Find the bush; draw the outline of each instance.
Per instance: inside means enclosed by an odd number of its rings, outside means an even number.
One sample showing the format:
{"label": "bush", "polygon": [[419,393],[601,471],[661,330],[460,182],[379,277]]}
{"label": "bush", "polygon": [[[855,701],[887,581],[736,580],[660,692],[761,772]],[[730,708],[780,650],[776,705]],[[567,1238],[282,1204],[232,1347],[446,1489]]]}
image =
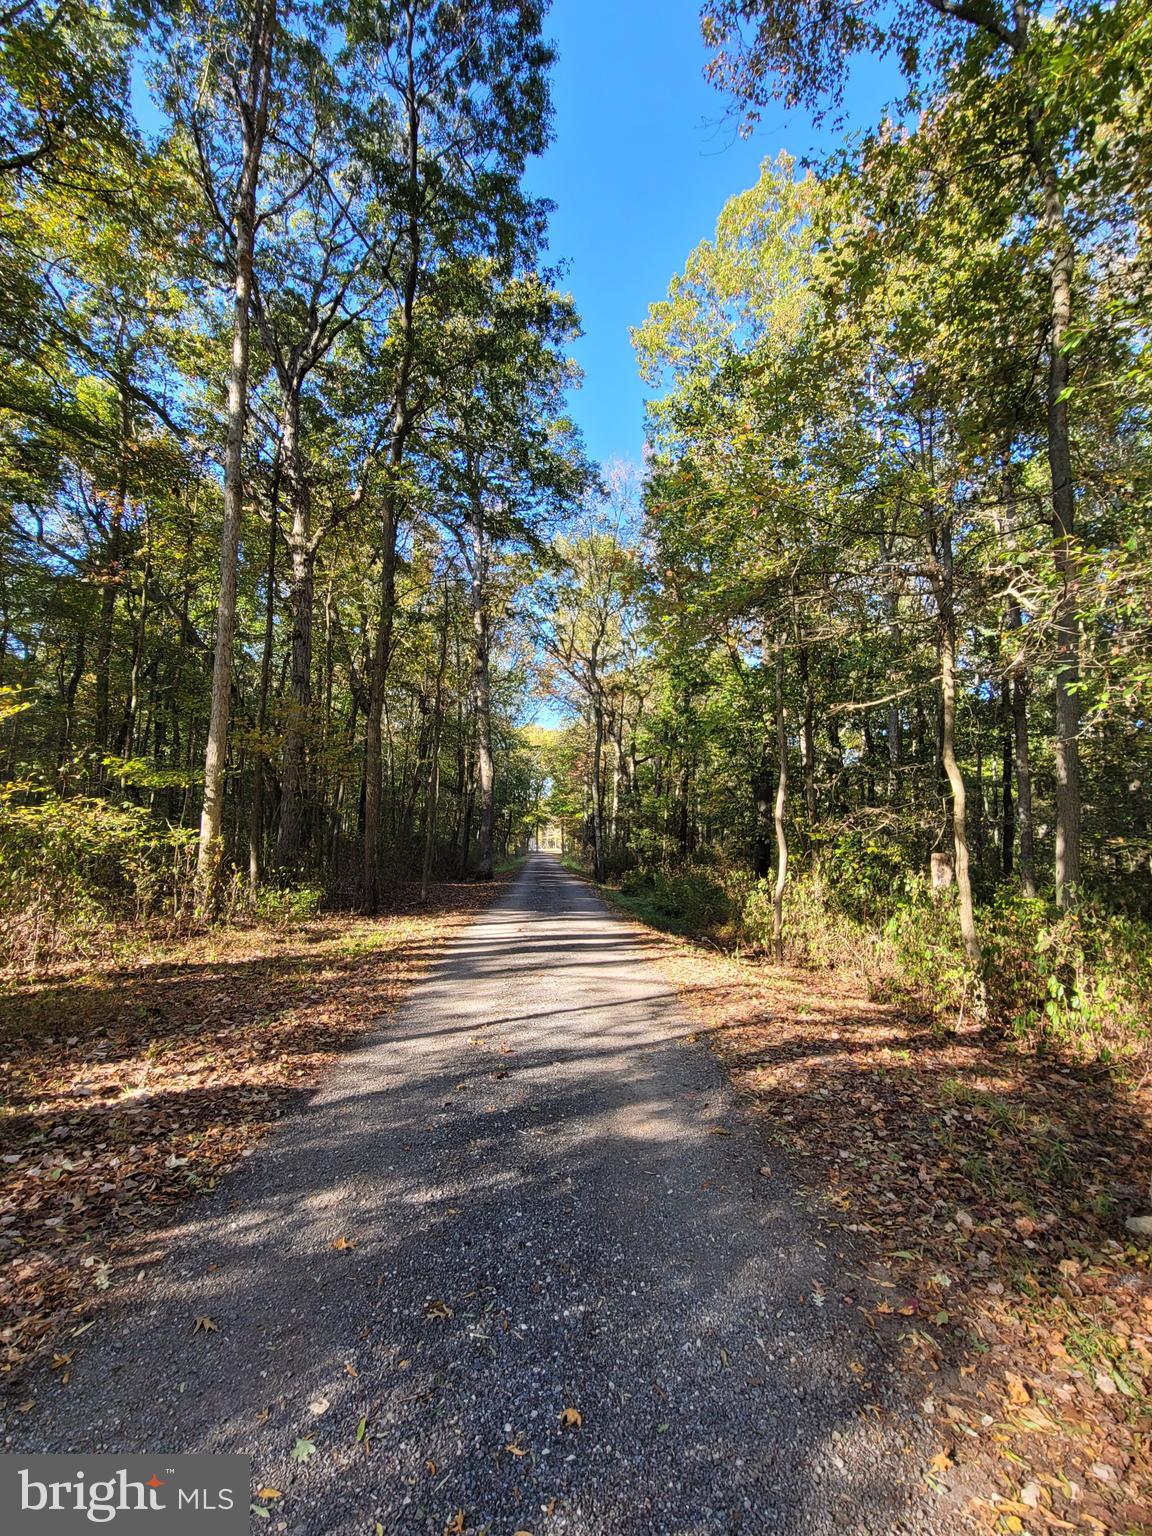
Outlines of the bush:
{"label": "bush", "polygon": [[318,914],[325,893],[321,889],[313,887],[279,888],[270,887],[259,890],[255,904],[255,916],[264,921],[281,926],[290,926],[295,923],[310,920]]}
{"label": "bush", "polygon": [[[790,963],[844,971],[878,997],[897,1001],[934,1016],[945,1029],[976,1022],[1038,1050],[1059,1050],[1094,1059],[1129,1057],[1146,1049],[1152,1033],[1152,923],[1089,905],[1065,914],[1046,900],[1026,900],[1013,888],[999,887],[977,911],[977,927],[985,955],[979,976],[965,962],[954,892],[934,896],[926,876],[908,874],[899,855],[852,836],[824,855],[819,868],[790,874],[784,905],[785,956]],[[657,926],[688,934],[707,934],[755,952],[770,953],[774,882],[716,862],[672,871],[653,866],[628,872],[620,883],[625,905]]]}
{"label": "bush", "polygon": [[619,889],[640,914],[648,913],[657,919],[660,926],[667,926],[689,933],[701,933],[715,930],[730,921],[735,913],[733,900],[719,876],[699,868],[690,867],[674,872],[651,868],[633,871],[625,876]]}
{"label": "bush", "polygon": [[165,910],[176,916],[191,907],[195,833],[159,822],[147,809],[88,797],[60,798],[21,783],[0,789],[0,966],[30,971],[76,956],[93,957],[110,952],[116,920],[144,918]]}

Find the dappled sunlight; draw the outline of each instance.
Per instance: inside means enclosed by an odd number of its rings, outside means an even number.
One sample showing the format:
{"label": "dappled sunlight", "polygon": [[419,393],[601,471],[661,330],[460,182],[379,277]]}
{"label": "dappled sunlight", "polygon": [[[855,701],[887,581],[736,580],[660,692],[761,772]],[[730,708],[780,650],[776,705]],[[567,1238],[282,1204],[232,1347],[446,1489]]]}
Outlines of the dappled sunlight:
{"label": "dappled sunlight", "polygon": [[[537,870],[534,878],[547,911],[532,952],[509,952],[507,933],[522,925],[513,892],[434,963],[399,1014],[349,1052],[308,1104],[204,1200],[186,1206],[151,1240],[165,1257],[115,1281],[116,1309],[71,1364],[71,1383],[41,1382],[21,1436],[62,1442],[80,1433],[85,1395],[102,1372],[113,1372],[115,1406],[82,1426],[87,1443],[129,1448],[165,1439],[185,1449],[255,1449],[257,1477],[303,1508],[289,1451],[301,1435],[317,1443],[340,1482],[339,1507],[384,1517],[410,1500],[411,1530],[440,1529],[457,1502],[454,1479],[469,1479],[490,1512],[514,1520],[518,1499],[557,1500],[550,1528],[574,1536],[637,1518],[637,1489],[665,1466],[659,1529],[698,1531],[695,1489],[706,1487],[716,1510],[742,1510],[749,1489],[781,1524],[801,1517],[816,1486],[828,1511],[902,1510],[915,1485],[877,1445],[927,1454],[891,1414],[895,1381],[883,1348],[859,1317],[838,1250],[816,1237],[785,1182],[762,1177],[764,1152],[707,1057],[688,1042],[696,1026],[592,895]],[[172,1358],[145,1363],[126,1347],[143,1309],[150,1337],[180,1345]],[[569,901],[589,939],[582,966],[567,946]],[[188,1394],[189,1352],[202,1352],[214,1369]],[[366,1416],[374,1425],[368,1457],[351,1430]],[[587,1471],[570,1469],[571,1434],[580,1433]],[[505,947],[507,980],[482,980]],[[583,1412],[578,1432],[561,1422],[570,1405]],[[571,967],[558,976],[552,957],[567,950]],[[611,976],[612,997],[600,996],[599,975]]]}

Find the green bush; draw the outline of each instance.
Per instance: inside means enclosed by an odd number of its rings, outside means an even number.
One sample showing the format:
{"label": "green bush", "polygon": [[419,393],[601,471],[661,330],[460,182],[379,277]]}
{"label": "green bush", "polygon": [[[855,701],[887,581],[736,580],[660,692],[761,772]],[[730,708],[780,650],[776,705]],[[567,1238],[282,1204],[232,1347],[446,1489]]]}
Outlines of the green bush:
{"label": "green bush", "polygon": [[620,888],[623,895],[639,914],[654,917],[659,925],[690,933],[704,933],[715,931],[732,920],[735,903],[718,874],[695,867],[673,872],[652,868],[631,871],[624,878]]}
{"label": "green bush", "polygon": [[1052,1046],[1095,1057],[1129,1054],[1144,1047],[1152,1031],[1152,928],[1147,921],[1085,905],[1075,912],[1061,912],[1045,902],[1002,893],[986,916],[986,980],[990,1016],[1008,1032],[1043,1049]]}
{"label": "green bush", "polygon": [[144,808],[90,797],[60,798],[25,784],[11,784],[0,790],[0,965],[30,972],[64,959],[108,953],[117,921],[143,918],[164,911],[177,915],[191,905],[195,833],[162,823]]}
{"label": "green bush", "polygon": [[319,911],[324,895],[321,889],[312,887],[280,888],[268,887],[258,891],[255,904],[255,916],[264,921],[278,925],[287,926],[314,918]]}

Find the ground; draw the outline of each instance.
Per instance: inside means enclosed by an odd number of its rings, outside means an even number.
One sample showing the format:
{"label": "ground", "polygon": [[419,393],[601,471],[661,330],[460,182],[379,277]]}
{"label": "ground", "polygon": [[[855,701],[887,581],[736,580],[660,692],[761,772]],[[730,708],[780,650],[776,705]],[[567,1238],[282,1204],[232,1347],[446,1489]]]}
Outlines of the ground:
{"label": "ground", "polygon": [[[377,1024],[326,1073],[320,1090],[203,1197],[132,1233],[130,1250],[105,1272],[104,1306],[79,1321],[51,1359],[26,1361],[4,1421],[8,1449],[237,1450],[253,1456],[256,1527],[306,1536],[364,1532],[696,1536],[742,1531],[819,1536],[941,1536],[966,1529],[965,1500],[937,1479],[941,1449],[934,1417],[908,1398],[890,1349],[859,1304],[870,1252],[856,1235],[828,1227],[779,1157],[767,1161],[758,1117],[733,1096],[717,1058],[693,1038],[698,1026],[638,933],[550,857],[536,855],[513,885],[454,938],[390,1016],[362,996],[360,1025]],[[222,1030],[232,1016],[231,987],[217,999]]]}
{"label": "ground", "polygon": [[865,1242],[869,1260],[856,1293],[860,1311],[896,1354],[909,1393],[934,1424],[938,1446],[928,1476],[941,1488],[968,1492],[981,1523],[1007,1536],[1058,1530],[1100,1536],[1152,1532],[1152,1460],[1149,1455],[1149,1386],[1152,1381],[1152,1272],[1148,1244],[1126,1233],[1124,1215],[1145,1208],[1152,1157],[1152,1083],[1138,1061],[1061,1058],[969,1028],[958,1031],[873,994],[863,973],[778,967],[682,938],[648,932],[647,950],[679,993],[766,1138],[830,1230]]}

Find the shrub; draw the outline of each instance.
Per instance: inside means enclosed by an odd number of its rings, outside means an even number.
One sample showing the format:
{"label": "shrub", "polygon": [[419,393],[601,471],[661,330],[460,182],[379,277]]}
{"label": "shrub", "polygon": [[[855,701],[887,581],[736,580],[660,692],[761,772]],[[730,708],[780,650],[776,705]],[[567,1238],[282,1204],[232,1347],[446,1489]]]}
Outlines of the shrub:
{"label": "shrub", "polygon": [[38,791],[28,784],[9,784],[0,791],[0,965],[30,971],[74,956],[93,957],[110,951],[116,920],[145,918],[164,910],[176,915],[190,907],[195,833],[170,827],[143,808],[87,797],[63,798]]}

